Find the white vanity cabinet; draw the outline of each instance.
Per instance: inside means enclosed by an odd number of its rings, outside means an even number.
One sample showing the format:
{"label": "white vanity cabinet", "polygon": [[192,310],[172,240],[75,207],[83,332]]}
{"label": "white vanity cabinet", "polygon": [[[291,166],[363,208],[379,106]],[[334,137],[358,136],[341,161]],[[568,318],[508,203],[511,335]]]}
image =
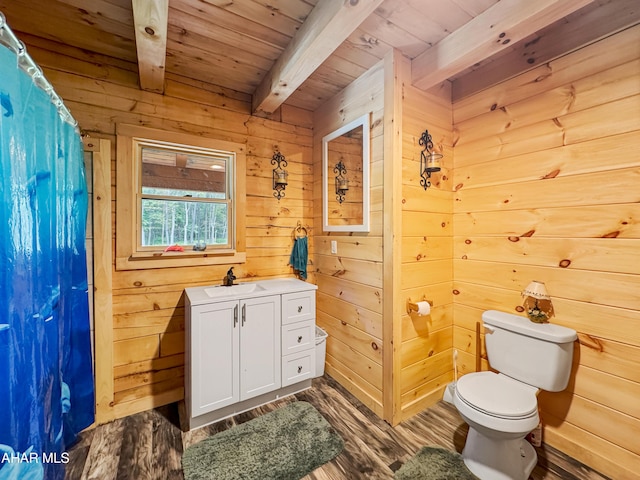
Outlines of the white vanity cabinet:
{"label": "white vanity cabinet", "polygon": [[185,314],[185,403],[190,429],[202,426],[310,387],[315,371],[315,286],[295,279],[286,279],[242,284],[229,287],[196,287],[186,289]]}
{"label": "white vanity cabinet", "polygon": [[234,403],[280,388],[281,384],[281,375],[280,296],[268,296],[236,301],[225,301],[195,306],[190,310],[191,364],[191,411],[193,416],[198,416]]}

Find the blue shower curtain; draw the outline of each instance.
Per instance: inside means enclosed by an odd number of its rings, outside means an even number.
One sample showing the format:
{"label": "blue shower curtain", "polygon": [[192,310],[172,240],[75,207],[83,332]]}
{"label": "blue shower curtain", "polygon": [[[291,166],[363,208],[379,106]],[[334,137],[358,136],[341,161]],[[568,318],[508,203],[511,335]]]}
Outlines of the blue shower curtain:
{"label": "blue shower curtain", "polygon": [[85,225],[88,203],[81,141],[75,127],[62,120],[46,92],[34,84],[32,77],[17,67],[16,53],[0,44],[0,480],[63,479],[68,455],[65,450],[74,440],[78,432],[94,422],[94,392],[91,353],[85,238]]}

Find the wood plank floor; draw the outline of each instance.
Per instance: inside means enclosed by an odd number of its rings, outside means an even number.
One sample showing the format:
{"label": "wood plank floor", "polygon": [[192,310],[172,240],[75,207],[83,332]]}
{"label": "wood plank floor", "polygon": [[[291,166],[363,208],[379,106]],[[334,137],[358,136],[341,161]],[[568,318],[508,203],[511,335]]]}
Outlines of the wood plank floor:
{"label": "wood plank floor", "polygon": [[[326,376],[313,380],[313,388],[301,393],[191,432],[181,431],[179,405],[175,404],[127,417],[82,433],[78,442],[70,451],[70,461],[67,465],[66,480],[183,480],[181,461],[183,451],[190,445],[218,432],[244,422],[294,401],[306,401],[312,404],[341,435],[345,443],[345,450],[332,461],[311,473],[304,480],[392,479],[394,472],[423,446],[438,445],[460,452],[463,448],[468,428],[453,406],[442,402],[393,428],[381,420],[330,377]],[[539,462],[530,478],[534,480],[545,479],[603,480],[607,478],[549,446],[538,449]]]}

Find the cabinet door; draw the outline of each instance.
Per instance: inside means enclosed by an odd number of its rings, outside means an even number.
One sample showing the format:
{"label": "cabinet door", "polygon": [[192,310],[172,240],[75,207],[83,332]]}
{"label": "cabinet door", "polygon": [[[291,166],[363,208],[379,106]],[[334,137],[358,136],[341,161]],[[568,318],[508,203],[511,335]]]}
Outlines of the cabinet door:
{"label": "cabinet door", "polygon": [[241,300],[240,304],[241,312],[240,359],[241,367],[240,371],[241,387],[240,399],[243,400],[275,390],[281,387],[281,345],[280,316],[281,312],[280,295]]}
{"label": "cabinet door", "polygon": [[237,402],[240,396],[239,371],[239,334],[240,330],[239,319],[239,306],[237,301],[228,301],[193,307],[191,317],[191,381],[192,385],[191,414],[194,417]]}

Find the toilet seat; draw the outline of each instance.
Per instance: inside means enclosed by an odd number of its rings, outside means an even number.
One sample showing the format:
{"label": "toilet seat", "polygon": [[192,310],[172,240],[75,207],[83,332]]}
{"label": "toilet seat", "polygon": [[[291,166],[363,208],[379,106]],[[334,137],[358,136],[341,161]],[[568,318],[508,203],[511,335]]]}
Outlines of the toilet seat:
{"label": "toilet seat", "polygon": [[456,382],[456,396],[469,407],[492,417],[515,420],[531,418],[537,415],[537,388],[520,382],[503,375],[488,371],[465,375]]}

